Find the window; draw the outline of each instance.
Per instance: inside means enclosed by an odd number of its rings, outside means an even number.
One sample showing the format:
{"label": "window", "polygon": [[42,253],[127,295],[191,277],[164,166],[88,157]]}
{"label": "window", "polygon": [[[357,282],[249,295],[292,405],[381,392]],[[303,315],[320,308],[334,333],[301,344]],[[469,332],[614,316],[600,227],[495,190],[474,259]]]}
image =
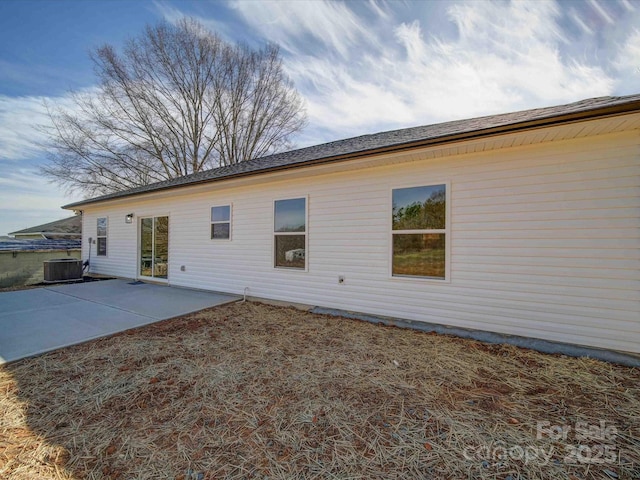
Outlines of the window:
{"label": "window", "polygon": [[446,185],[441,184],[407,188],[393,189],[392,195],[392,276],[411,276],[431,278],[444,280],[446,276],[447,212],[446,204],[447,198]]}
{"label": "window", "polygon": [[108,220],[105,216],[97,219],[97,256],[107,256],[107,236]]}
{"label": "window", "polygon": [[231,205],[226,205],[224,206],[215,206],[211,208],[211,239],[218,240],[229,240],[231,237]]}
{"label": "window", "polygon": [[306,198],[295,198],[297,199],[277,200],[274,203],[274,267],[280,267],[302,269],[306,269],[306,245],[307,241],[306,228],[307,219],[306,206]]}

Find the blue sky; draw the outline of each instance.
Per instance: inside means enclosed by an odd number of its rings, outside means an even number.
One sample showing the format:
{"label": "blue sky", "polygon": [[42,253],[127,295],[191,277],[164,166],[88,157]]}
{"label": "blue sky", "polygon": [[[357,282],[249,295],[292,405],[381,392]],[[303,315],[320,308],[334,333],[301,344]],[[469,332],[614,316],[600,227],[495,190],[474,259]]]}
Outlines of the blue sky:
{"label": "blue sky", "polygon": [[193,16],[231,41],[242,41],[258,46],[269,40],[281,45],[285,68],[306,102],[310,125],[295,139],[298,147],[373,132],[571,102],[590,97],[640,93],[640,0],[611,0],[510,2],[458,1],[288,1],[4,0],[0,2],[0,235],[70,215],[59,206],[81,198],[67,194],[41,177],[37,167],[47,160],[36,124],[46,124],[45,103],[69,105],[69,90],[89,90],[96,84],[88,51],[107,42],[116,46],[162,18],[172,23],[183,16]]}

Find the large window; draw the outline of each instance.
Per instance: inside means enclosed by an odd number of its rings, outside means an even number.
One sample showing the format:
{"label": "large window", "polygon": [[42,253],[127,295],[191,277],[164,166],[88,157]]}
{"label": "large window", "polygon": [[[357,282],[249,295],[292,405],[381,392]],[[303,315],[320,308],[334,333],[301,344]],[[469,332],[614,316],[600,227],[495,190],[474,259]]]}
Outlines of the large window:
{"label": "large window", "polygon": [[401,276],[424,277],[444,280],[446,276],[446,261],[447,227],[446,184],[433,185],[394,189],[392,195],[392,276]]}
{"label": "large window", "polygon": [[306,203],[306,198],[295,198],[297,199],[276,200],[274,203],[274,263],[275,267],[280,267],[300,269],[306,269],[307,220]]}
{"label": "large window", "polygon": [[226,205],[224,206],[215,206],[211,208],[211,239],[218,240],[230,240],[231,236],[231,205]]}
{"label": "large window", "polygon": [[107,256],[107,239],[108,221],[107,217],[102,217],[97,219],[97,256]]}

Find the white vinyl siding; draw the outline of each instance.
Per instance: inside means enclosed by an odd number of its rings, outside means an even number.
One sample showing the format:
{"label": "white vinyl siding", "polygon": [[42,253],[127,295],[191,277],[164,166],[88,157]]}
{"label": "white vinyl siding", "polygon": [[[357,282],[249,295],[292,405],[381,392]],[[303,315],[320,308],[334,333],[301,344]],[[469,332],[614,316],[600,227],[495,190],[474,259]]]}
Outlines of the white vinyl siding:
{"label": "white vinyl siding", "polygon": [[[223,182],[211,184],[207,189],[186,188],[145,200],[135,198],[111,205],[85,207],[85,224],[94,224],[99,215],[122,220],[109,225],[109,258],[92,259],[92,272],[133,278],[136,274],[137,231],[123,221],[126,213],[134,211],[137,216],[171,212],[169,284],[241,294],[246,287],[255,296],[361,312],[640,353],[640,144],[637,131],[443,157],[428,150],[412,152],[408,162],[389,157],[389,165],[316,175],[311,167],[291,180],[265,181],[265,176],[246,186],[229,187]],[[389,192],[397,186],[431,184],[431,179],[448,179],[448,239],[450,246],[448,283],[390,276]],[[307,273],[293,276],[290,269],[274,268],[273,198],[297,198],[308,197],[307,249]],[[210,224],[201,220],[210,215],[210,206],[224,204],[233,200],[233,242],[224,242],[211,249]]]}

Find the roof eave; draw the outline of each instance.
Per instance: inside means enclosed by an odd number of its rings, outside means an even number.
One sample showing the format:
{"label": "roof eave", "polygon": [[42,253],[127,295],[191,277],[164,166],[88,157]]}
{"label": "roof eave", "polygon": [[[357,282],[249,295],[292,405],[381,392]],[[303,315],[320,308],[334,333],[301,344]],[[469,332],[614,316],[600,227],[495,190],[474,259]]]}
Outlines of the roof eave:
{"label": "roof eave", "polygon": [[311,160],[297,164],[290,164],[231,174],[221,177],[198,180],[183,184],[175,185],[169,185],[141,192],[124,193],[114,198],[105,199],[95,198],[69,204],[62,206],[63,209],[76,210],[83,206],[164,191],[188,187],[201,184],[217,182],[269,173],[361,158],[365,156],[390,153],[418,148],[440,145],[467,140],[472,140],[492,136],[582,121],[601,118],[640,111],[640,100],[598,108],[545,117],[486,128],[409,142],[394,144],[383,147],[365,150]]}

